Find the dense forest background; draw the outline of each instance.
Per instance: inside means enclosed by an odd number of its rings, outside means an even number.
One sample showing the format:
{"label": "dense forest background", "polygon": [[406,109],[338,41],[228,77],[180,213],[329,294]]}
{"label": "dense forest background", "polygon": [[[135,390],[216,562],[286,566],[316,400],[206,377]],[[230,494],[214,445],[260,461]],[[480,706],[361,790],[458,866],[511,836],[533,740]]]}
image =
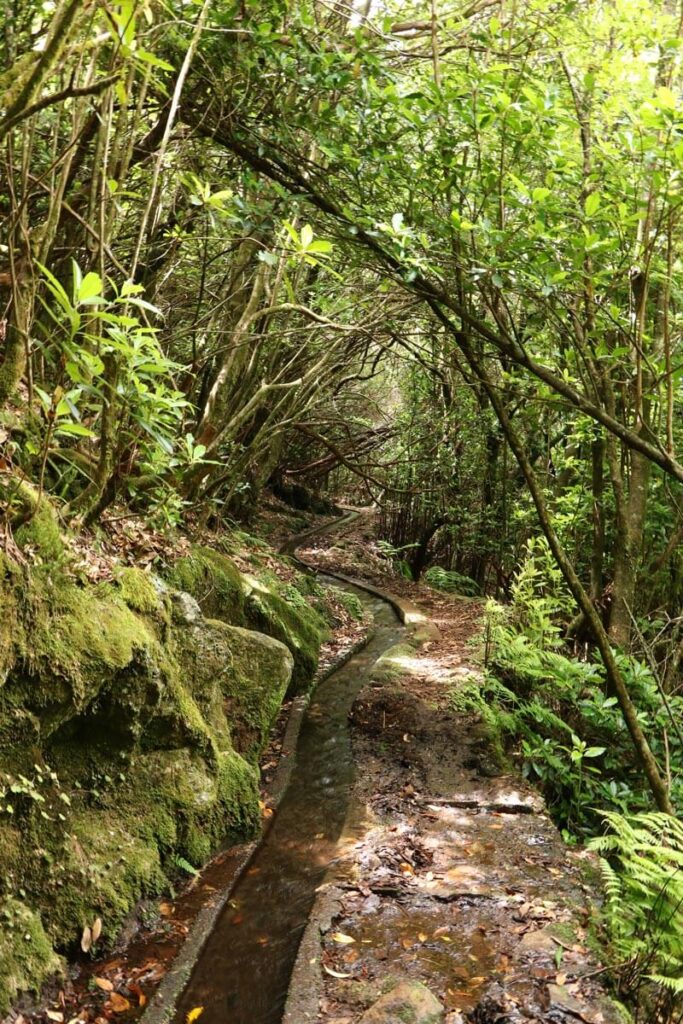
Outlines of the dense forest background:
{"label": "dense forest background", "polygon": [[[681,805],[683,758],[683,462],[683,372],[681,248],[683,237],[683,8],[672,0],[432,0],[424,4],[200,0],[6,0],[0,43],[0,490],[5,556],[24,566],[39,545],[30,531],[47,502],[61,526],[93,544],[118,518],[140,514],[158,532],[225,529],[253,518],[265,490],[307,506],[322,494],[377,508],[381,543],[393,570],[453,592],[488,596],[491,669],[482,705],[514,739],[527,772],[546,786],[569,840],[597,831],[601,811],[674,813]],[[651,973],[668,976],[668,992],[681,992],[682,948],[673,928]],[[679,865],[683,849],[660,825],[629,846],[629,857],[649,844]],[[653,891],[635,869],[626,903]]]}

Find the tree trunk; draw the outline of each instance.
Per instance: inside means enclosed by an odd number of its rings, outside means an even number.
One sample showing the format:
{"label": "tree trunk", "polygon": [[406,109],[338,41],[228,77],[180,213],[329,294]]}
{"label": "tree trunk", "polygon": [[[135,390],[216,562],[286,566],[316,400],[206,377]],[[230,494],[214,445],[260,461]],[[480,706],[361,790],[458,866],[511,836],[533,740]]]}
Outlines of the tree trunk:
{"label": "tree trunk", "polygon": [[644,532],[651,464],[644,456],[632,451],[630,483],[618,533],[613,562],[613,592],[609,626],[609,636],[614,645],[627,649],[630,641],[632,625],[630,610],[634,610],[634,600]]}
{"label": "tree trunk", "polygon": [[603,468],[605,448],[604,438],[600,437],[593,442],[591,447],[592,461],[592,538],[590,588],[591,599],[596,603],[602,594],[603,580],[603,569],[605,538],[604,505],[604,475]]}

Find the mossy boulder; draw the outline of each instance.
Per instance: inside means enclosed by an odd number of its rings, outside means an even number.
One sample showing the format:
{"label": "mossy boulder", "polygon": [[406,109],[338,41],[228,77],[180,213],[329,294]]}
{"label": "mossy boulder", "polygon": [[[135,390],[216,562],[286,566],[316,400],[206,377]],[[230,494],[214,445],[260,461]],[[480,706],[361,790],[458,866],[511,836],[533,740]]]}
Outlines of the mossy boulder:
{"label": "mossy boulder", "polygon": [[253,555],[254,572],[240,573],[229,555],[203,547],[194,547],[190,554],[177,561],[165,577],[170,584],[193,595],[206,618],[221,620],[231,625],[245,626],[279,640],[289,648],[293,658],[293,666],[290,693],[304,692],[309,686],[317,670],[320,646],[328,634],[328,625],[323,615],[304,594],[303,589],[310,596],[316,594],[304,578],[302,587],[283,581],[267,567],[265,555],[257,549]]}
{"label": "mossy boulder", "polygon": [[158,846],[151,837],[146,839],[138,834],[139,822],[126,816],[117,809],[90,808],[72,812],[68,819],[68,829],[59,840],[55,835],[46,838],[46,849],[41,851],[44,868],[34,881],[32,895],[42,903],[47,893],[51,894],[51,905],[43,913],[46,930],[56,947],[67,948],[70,940],[98,917],[103,921],[104,937],[111,942],[115,937],[123,921],[141,896],[162,892],[168,880],[162,870]]}
{"label": "mossy boulder", "polygon": [[219,619],[234,625],[245,625],[244,604],[244,593],[242,577],[234,563],[227,555],[207,547],[198,546],[193,548],[190,554],[178,560],[168,572],[166,576],[169,583],[178,590],[191,594],[197,601],[206,618]]}
{"label": "mossy boulder", "polygon": [[116,581],[121,597],[127,606],[134,611],[149,615],[164,615],[165,610],[160,593],[149,573],[133,567],[126,567],[117,574]]}
{"label": "mossy boulder", "polygon": [[[19,991],[36,986],[60,964],[56,951],[67,952],[77,945],[84,926],[102,918],[104,944],[111,944],[140,899],[166,889],[181,858],[199,867],[226,839],[253,835],[260,822],[257,760],[289,684],[294,659],[285,644],[222,619],[229,616],[246,623],[247,596],[242,578],[228,557],[202,549],[199,560],[186,564],[176,578],[190,580],[206,608],[221,614],[208,621],[194,597],[176,592],[135,567],[122,569],[111,583],[84,585],[74,575],[59,531],[34,516],[26,544],[37,544],[29,566],[18,566],[0,553],[0,858],[0,895],[24,928],[0,929],[0,1006],[7,1006]],[[26,893],[26,904],[13,902],[18,892]],[[59,538],[60,562],[51,562]]]}
{"label": "mossy boulder", "polygon": [[63,961],[55,952],[42,924],[40,916],[19,900],[10,898],[0,901],[0,1014],[6,1013],[16,996],[25,991],[35,991],[47,977],[61,970]]}
{"label": "mossy boulder", "polygon": [[[205,620],[200,623],[176,632],[177,654],[180,663],[194,680],[193,693],[205,719],[213,724],[216,736],[221,738],[223,748],[230,746],[254,762],[265,744],[287,690],[292,673],[293,658],[287,646],[265,635],[216,620]],[[229,723],[229,731],[226,735],[223,730]]]}
{"label": "mossy boulder", "polygon": [[290,649],[293,659],[293,667],[290,694],[305,692],[317,671],[320,647],[328,634],[327,624],[322,616],[301,594],[295,586],[283,584],[272,574],[245,575],[245,612],[248,626],[278,639]]}

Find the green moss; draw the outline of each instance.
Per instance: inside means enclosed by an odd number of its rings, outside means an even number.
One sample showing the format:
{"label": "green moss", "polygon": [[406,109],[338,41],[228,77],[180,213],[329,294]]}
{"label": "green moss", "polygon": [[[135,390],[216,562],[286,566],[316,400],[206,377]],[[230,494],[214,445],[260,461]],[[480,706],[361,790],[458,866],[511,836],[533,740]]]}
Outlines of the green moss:
{"label": "green moss", "polygon": [[250,627],[265,633],[284,643],[290,650],[294,660],[290,693],[300,693],[305,691],[314,677],[318,664],[320,647],[327,634],[327,624],[320,614],[292,587],[284,588],[276,578],[267,577],[245,576],[247,586],[245,608],[247,623]]}
{"label": "green moss", "polygon": [[44,908],[45,927],[56,946],[66,948],[78,940],[85,925],[89,925],[98,916],[103,919],[106,940],[112,942],[126,917],[141,896],[163,891],[166,881],[156,844],[135,834],[138,822],[128,821],[117,811],[85,810],[72,816],[68,833],[59,844],[49,841],[40,895],[43,903],[48,892],[52,892],[52,899]]}
{"label": "green moss", "polygon": [[189,555],[177,561],[167,575],[168,582],[178,589],[190,593],[198,602],[202,611],[207,617],[219,619],[235,625],[244,625],[244,596],[241,575],[230,558],[222,553],[206,547],[195,547]]}
{"label": "green moss", "polygon": [[634,1019],[632,1015],[623,1003],[616,999],[605,995],[597,997],[597,1004],[605,1024],[633,1024]]}
{"label": "green moss", "polygon": [[481,680],[475,679],[471,681],[460,682],[449,692],[449,702],[451,710],[460,714],[474,714],[479,718],[478,728],[486,751],[486,755],[492,766],[502,770],[510,770],[510,761],[505,750],[505,736],[508,731],[514,716],[494,702],[488,701],[483,693]]}
{"label": "green moss", "polygon": [[14,661],[16,641],[20,626],[18,588],[22,578],[20,570],[0,551],[0,601],[2,608],[2,613],[0,617],[0,686],[3,684]]}
{"label": "green moss", "polygon": [[173,868],[174,857],[181,856],[196,865],[202,865],[227,837],[241,837],[253,834],[260,820],[258,804],[258,771],[232,750],[219,751],[214,763],[210,765],[186,749],[153,752],[137,759],[129,780],[117,797],[117,807],[136,834],[159,849],[165,862]]}
{"label": "green moss", "polygon": [[220,681],[223,703],[235,749],[251,760],[255,762],[265,746],[292,677],[293,658],[287,646],[272,638],[256,634],[248,630],[215,623],[216,628],[222,627],[232,654],[231,669],[221,676]]}
{"label": "green moss", "polygon": [[0,822],[0,894],[25,890],[44,922],[41,962],[22,976],[12,961],[12,980],[1,980],[7,995],[42,978],[40,964],[57,962],[51,948],[67,950],[77,945],[83,927],[99,915],[104,923],[104,944],[110,944],[141,896],[161,891],[175,873],[179,856],[199,866],[226,838],[252,834],[260,825],[257,761],[287,688],[295,655],[302,680],[312,676],[324,622],[297,589],[275,579],[245,581],[227,556],[202,549],[184,562],[175,580],[224,617],[258,620],[261,630],[281,637],[286,644],[228,623],[187,615],[172,623],[147,574],[127,567],[113,584],[81,587],[63,568],[54,571],[44,551],[54,553],[56,519],[51,514],[25,524],[38,556],[28,570],[0,557],[0,769],[33,777],[35,764],[52,766],[60,781],[47,783],[45,805],[18,797],[13,820]]}
{"label": "green moss", "polygon": [[23,549],[30,548],[37,551],[42,561],[53,568],[63,560],[64,554],[64,544],[62,539],[61,532],[52,508],[47,502],[42,501],[28,522],[20,526],[15,533],[17,544]]}
{"label": "green moss", "polygon": [[132,567],[128,567],[120,571],[117,576],[117,583],[122,599],[130,609],[145,614],[153,614],[160,611],[161,605],[159,596],[148,573]]}
{"label": "green moss", "polygon": [[327,633],[327,624],[320,612],[313,608],[302,594],[299,585],[308,593],[311,587],[303,583],[304,577],[296,577],[296,585],[283,583],[275,574],[263,568],[265,555],[270,549],[244,534],[230,538],[232,543],[250,544],[255,552],[253,558],[258,570],[255,574],[242,575],[228,556],[208,548],[194,548],[190,554],[176,563],[167,577],[172,585],[191,594],[198,602],[202,611],[208,618],[221,620],[233,625],[246,625],[283,642],[291,650],[294,660],[294,669],[292,677],[292,692],[302,692],[310,683],[317,669],[319,649]]}
{"label": "green moss", "polygon": [[0,822],[0,893],[10,894],[19,888],[18,880],[22,862],[22,836],[20,831],[9,822]]}
{"label": "green moss", "polygon": [[49,564],[52,569],[63,561],[65,549],[55,508],[45,496],[39,496],[38,490],[26,481],[21,481],[11,477],[2,477],[0,481],[0,503],[7,506],[13,521],[14,539],[20,548],[30,550],[34,561],[38,563]]}
{"label": "green moss", "polygon": [[335,595],[346,611],[354,621],[361,621],[364,616],[364,608],[362,602],[356,594],[336,588],[334,588]]}
{"label": "green moss", "polygon": [[46,978],[60,970],[63,962],[55,953],[43,927],[40,916],[16,899],[6,899],[0,905],[0,1013],[6,1013],[17,995],[26,991],[37,991]]}

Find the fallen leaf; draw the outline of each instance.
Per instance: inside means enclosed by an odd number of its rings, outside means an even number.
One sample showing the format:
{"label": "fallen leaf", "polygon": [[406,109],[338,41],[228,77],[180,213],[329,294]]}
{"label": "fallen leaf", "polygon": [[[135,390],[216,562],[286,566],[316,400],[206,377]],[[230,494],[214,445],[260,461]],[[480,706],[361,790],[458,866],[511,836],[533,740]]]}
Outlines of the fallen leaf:
{"label": "fallen leaf", "polygon": [[339,972],[332,969],[323,964],[323,968],[326,973],[331,976],[335,978],[342,979],[353,977],[354,976],[350,973]]}
{"label": "fallen leaf", "polygon": [[340,932],[335,932],[330,936],[332,940],[340,944],[350,944],[356,941],[353,937]]}
{"label": "fallen leaf", "polygon": [[193,1024],[202,1014],[204,1010],[204,1006],[199,1006],[192,1009],[187,1013],[186,1018],[186,1024]]}
{"label": "fallen leaf", "polygon": [[131,1005],[128,999],[116,992],[112,992],[109,1000],[108,1005],[114,1013],[124,1013],[131,1009]]}
{"label": "fallen leaf", "polygon": [[58,1024],[62,1024],[64,1017],[63,1013],[59,1011],[47,1010],[46,1015],[48,1019]]}
{"label": "fallen leaf", "polygon": [[172,916],[173,912],[173,905],[167,902],[162,902],[159,906],[159,912],[161,916],[168,917]]}
{"label": "fallen leaf", "polygon": [[137,997],[139,1007],[145,1007],[147,1000],[146,996],[140,987],[136,982],[132,982],[128,984],[128,988],[129,992]]}
{"label": "fallen leaf", "polygon": [[428,940],[427,939],[428,937],[426,933],[420,932],[422,933],[418,933],[418,938],[421,943],[423,943]]}
{"label": "fallen leaf", "polygon": [[566,973],[560,972],[555,976],[555,981],[558,986],[564,986],[567,980],[567,976]]}
{"label": "fallen leaf", "polygon": [[109,979],[102,977],[94,977],[94,981],[97,986],[101,989],[106,992],[113,992],[113,983]]}

